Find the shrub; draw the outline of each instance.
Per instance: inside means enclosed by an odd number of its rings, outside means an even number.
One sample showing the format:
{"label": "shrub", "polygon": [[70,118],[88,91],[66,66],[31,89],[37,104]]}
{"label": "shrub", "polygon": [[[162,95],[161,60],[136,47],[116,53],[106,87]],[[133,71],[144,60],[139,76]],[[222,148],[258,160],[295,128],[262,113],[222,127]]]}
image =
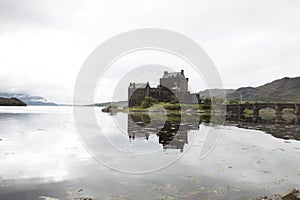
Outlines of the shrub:
{"label": "shrub", "polygon": [[168,110],[180,110],[181,108],[179,103],[171,104],[173,103],[164,103],[162,104],[165,109]]}
{"label": "shrub", "polygon": [[154,105],[155,104],[159,103],[158,102],[157,100],[151,97],[145,97],[145,98],[141,103],[141,107],[144,108],[148,108]]}
{"label": "shrub", "polygon": [[203,103],[203,104],[202,108],[205,109],[211,109],[211,105],[212,103],[210,98],[206,98]]}

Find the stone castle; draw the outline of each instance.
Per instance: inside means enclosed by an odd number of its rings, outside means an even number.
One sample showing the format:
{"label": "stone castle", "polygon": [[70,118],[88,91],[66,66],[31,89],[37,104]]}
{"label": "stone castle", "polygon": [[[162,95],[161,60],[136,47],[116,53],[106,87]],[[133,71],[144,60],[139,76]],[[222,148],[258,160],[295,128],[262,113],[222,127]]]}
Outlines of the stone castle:
{"label": "stone castle", "polygon": [[184,103],[195,104],[199,103],[200,99],[199,98],[199,94],[191,94],[188,90],[188,78],[186,78],[184,74],[184,70],[181,70],[181,72],[174,72],[170,73],[165,71],[163,76],[160,80],[160,84],[156,87],[150,87],[149,82],[145,83],[130,83],[128,90],[128,107],[139,106],[144,99],[148,96],[156,99],[160,102],[173,102]]}

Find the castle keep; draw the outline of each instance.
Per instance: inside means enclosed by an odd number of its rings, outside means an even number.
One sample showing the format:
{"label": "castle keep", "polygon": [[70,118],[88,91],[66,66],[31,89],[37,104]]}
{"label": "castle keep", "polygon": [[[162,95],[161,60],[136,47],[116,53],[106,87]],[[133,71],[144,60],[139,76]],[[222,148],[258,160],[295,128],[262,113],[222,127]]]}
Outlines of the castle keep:
{"label": "castle keep", "polygon": [[187,103],[191,103],[195,104],[199,103],[199,94],[191,94],[188,90],[188,78],[185,78],[184,71],[185,70],[181,70],[181,72],[174,72],[170,73],[165,71],[162,78],[160,78],[160,84],[156,87],[150,88],[149,82],[145,83],[130,83],[128,90],[128,107],[139,106],[146,96],[156,98],[160,102],[170,102]]}

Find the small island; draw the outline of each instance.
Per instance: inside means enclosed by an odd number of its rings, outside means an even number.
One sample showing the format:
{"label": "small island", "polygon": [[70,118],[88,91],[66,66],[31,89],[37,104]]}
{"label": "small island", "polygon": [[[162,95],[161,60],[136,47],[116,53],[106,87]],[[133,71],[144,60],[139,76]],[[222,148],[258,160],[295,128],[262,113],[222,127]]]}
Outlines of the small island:
{"label": "small island", "polygon": [[197,113],[202,112],[207,112],[208,109],[204,109],[205,107],[201,102],[200,97],[198,93],[191,93],[188,89],[188,81],[189,79],[185,77],[184,70],[179,71],[181,72],[171,72],[165,71],[163,75],[159,80],[159,84],[155,87],[150,86],[149,82],[144,83],[140,83],[130,82],[128,89],[128,104],[127,108],[119,109],[117,106],[109,104],[106,108],[102,109],[103,112],[121,111],[134,112],[159,112],[163,110],[173,113],[182,114],[181,111],[190,112],[192,111]]}
{"label": "small island", "polygon": [[16,98],[12,97],[13,98],[8,98],[0,97],[0,106],[27,106],[26,103],[25,103],[22,101]]}

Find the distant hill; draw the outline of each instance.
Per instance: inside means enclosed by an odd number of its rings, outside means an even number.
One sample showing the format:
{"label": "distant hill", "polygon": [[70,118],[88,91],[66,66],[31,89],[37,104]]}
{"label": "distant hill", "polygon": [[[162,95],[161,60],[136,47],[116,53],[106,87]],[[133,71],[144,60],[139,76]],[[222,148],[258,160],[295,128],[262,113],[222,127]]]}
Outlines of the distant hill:
{"label": "distant hill", "polygon": [[226,96],[231,95],[237,90],[231,89],[206,89],[208,90],[201,91],[199,92],[200,96],[201,99],[208,98],[212,96],[219,97],[221,97],[225,94],[223,94],[225,91]]}
{"label": "distant hill", "polygon": [[16,98],[22,101],[28,105],[43,106],[57,106],[57,104],[52,102],[50,102],[44,98],[40,96],[32,96],[27,94],[19,93],[0,93],[0,97],[9,98]]}
{"label": "distant hill", "polygon": [[97,103],[89,105],[88,106],[104,107],[105,107],[112,104],[113,105],[120,107],[124,107],[127,106],[128,102],[129,101],[119,101],[115,102],[109,102]]}
{"label": "distant hill", "polygon": [[[292,78],[285,77],[281,79],[268,83],[258,87],[242,87],[235,90],[231,89],[225,89],[226,95],[229,100],[233,99],[237,99],[245,101],[262,101],[285,102],[300,102],[300,77]],[[209,97],[209,90],[205,90],[200,92],[201,98]],[[223,91],[219,89],[213,89],[213,94],[217,94],[216,91]],[[214,96],[218,97],[218,95]]]}
{"label": "distant hill", "polygon": [[6,98],[0,97],[0,106],[26,106],[26,104],[20,100],[16,98]]}

